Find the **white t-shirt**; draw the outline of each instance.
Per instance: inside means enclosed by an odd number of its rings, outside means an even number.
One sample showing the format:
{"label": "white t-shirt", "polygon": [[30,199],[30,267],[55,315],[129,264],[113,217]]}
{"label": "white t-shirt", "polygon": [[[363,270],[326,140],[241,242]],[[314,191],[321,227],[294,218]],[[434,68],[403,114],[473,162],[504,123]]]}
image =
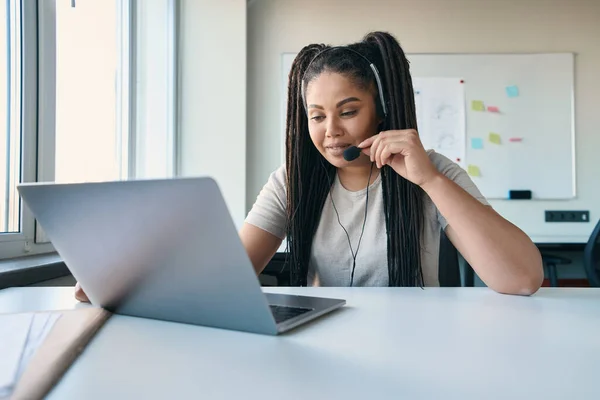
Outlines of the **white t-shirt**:
{"label": "white t-shirt", "polygon": [[[339,214],[340,221],[349,234],[352,245],[352,251],[356,251],[364,219],[367,188],[354,192],[344,189],[336,173],[331,193],[324,205],[320,221],[313,240],[308,276],[308,284],[314,286],[349,286],[353,259],[346,234],[338,222],[331,197]],[[381,178],[381,173],[368,188],[369,196],[367,216],[364,232],[356,260],[353,286],[388,286],[387,247],[387,239]],[[286,173],[284,165],[272,173],[268,181],[264,186],[245,221],[284,240],[286,231]],[[446,228],[447,222],[429,197],[425,194],[424,207],[424,220],[421,259],[425,286],[439,286],[438,273],[440,230]],[[445,156],[430,150],[427,155],[438,170],[484,204],[488,203],[464,170]]]}

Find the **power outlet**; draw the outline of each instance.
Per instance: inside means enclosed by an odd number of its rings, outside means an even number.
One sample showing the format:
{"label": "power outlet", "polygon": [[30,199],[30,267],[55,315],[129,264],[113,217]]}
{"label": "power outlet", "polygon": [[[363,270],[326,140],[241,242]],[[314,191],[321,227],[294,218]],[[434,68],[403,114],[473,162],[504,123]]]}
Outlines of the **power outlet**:
{"label": "power outlet", "polygon": [[589,211],[585,211],[569,210],[565,211],[545,210],[545,222],[589,222]]}

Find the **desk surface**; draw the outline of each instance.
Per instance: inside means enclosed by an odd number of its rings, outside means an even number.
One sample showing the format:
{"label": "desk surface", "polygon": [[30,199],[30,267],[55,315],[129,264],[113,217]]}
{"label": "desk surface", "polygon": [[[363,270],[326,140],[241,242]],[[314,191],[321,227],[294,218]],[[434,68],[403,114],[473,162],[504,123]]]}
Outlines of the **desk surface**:
{"label": "desk surface", "polygon": [[[509,399],[596,399],[600,398],[600,289],[544,288],[531,298],[501,295],[484,288],[272,288],[268,291],[346,298],[347,307],[282,336],[276,337],[114,315],[106,324],[50,394],[49,399],[162,398],[195,398],[226,399],[243,398],[278,399],[354,398]],[[72,298],[72,288],[13,288],[0,291],[0,312],[70,309],[79,305]]]}

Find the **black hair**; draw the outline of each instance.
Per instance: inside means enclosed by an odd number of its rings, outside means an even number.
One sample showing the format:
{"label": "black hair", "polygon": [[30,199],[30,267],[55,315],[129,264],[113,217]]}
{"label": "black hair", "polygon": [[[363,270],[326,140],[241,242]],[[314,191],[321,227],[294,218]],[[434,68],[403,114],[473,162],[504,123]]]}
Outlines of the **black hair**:
{"label": "black hair", "polygon": [[[342,74],[361,88],[372,90],[379,115],[383,114],[374,73],[365,58],[375,65],[380,77],[387,114],[380,126],[381,130],[417,129],[414,96],[408,61],[398,42],[391,34],[384,32],[373,32],[366,35],[361,42],[334,48],[321,44],[308,45],[301,50],[293,62],[288,81],[288,101],[286,121],[287,220],[286,235],[290,261],[291,285],[306,286],[312,243],[336,170],[334,166],[325,161],[310,139],[303,92],[309,82],[325,71]],[[423,286],[423,277],[421,265],[421,238],[424,221],[423,201],[424,193],[420,187],[403,178],[387,165],[381,169],[381,175],[387,238],[387,250],[389,286]]]}

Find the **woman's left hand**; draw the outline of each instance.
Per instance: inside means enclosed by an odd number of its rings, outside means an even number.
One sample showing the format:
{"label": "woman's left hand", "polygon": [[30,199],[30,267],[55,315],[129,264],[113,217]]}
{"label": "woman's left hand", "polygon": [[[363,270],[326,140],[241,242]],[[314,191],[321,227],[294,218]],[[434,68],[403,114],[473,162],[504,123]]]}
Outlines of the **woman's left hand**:
{"label": "woman's left hand", "polygon": [[406,179],[417,185],[422,186],[433,179],[440,174],[431,161],[422,144],[416,130],[412,129],[406,130],[398,130],[384,131],[369,138],[357,146],[362,149],[362,152],[370,157],[371,161],[376,163],[377,167],[381,168],[385,165],[389,165],[397,173]]}

